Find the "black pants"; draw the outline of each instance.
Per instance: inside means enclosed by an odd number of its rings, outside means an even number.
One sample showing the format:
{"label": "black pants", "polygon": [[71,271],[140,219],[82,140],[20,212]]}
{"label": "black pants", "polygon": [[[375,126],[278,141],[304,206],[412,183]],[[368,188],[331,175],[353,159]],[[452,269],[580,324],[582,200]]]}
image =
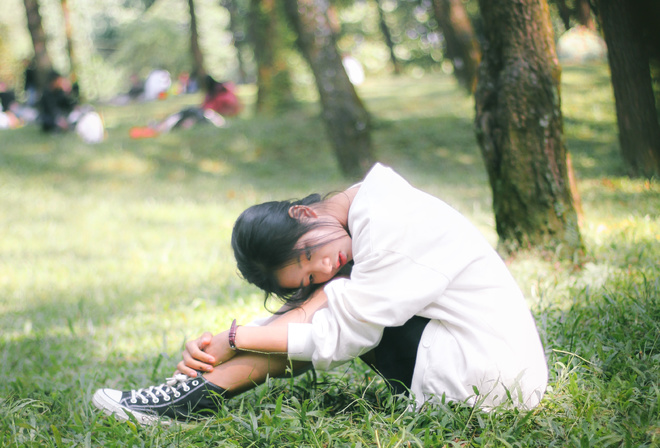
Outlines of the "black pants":
{"label": "black pants", "polygon": [[384,379],[386,379],[395,394],[405,393],[411,386],[415,363],[419,344],[423,332],[430,319],[418,316],[414,316],[402,326],[385,328],[381,342],[374,350],[375,358],[372,365]]}

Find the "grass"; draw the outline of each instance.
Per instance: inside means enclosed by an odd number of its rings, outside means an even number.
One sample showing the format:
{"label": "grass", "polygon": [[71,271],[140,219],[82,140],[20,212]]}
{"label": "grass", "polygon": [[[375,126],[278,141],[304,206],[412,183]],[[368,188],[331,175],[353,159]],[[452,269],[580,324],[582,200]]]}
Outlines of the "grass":
{"label": "grass", "polygon": [[[618,151],[614,108],[607,70],[603,66],[565,67],[562,93],[566,141],[576,169],[584,210],[582,230],[590,259],[581,267],[534,253],[521,253],[507,261],[525,293],[537,321],[549,360],[551,383],[545,400],[532,412],[504,411],[489,414],[444,403],[408,413],[406,399],[389,395],[381,381],[359,363],[290,380],[274,380],[228,403],[218,416],[195,425],[141,427],[101,416],[89,403],[97,387],[133,388],[159,383],[172,372],[184,341],[197,336],[202,329],[224,330],[235,316],[240,322],[264,313],[262,295],[238,279],[228,241],[233,221],[243,208],[260,201],[337,190],[348,185],[339,174],[314,103],[303,102],[298,110],[270,118],[252,116],[249,111],[224,129],[200,128],[145,140],[129,140],[128,130],[199,100],[196,96],[172,98],[162,102],[124,107],[100,106],[108,128],[108,139],[100,145],[86,146],[74,135],[45,136],[30,127],[0,133],[0,447],[186,446],[523,447],[660,447],[660,188],[656,182],[626,179]],[[496,244],[489,188],[472,127],[473,106],[450,77],[373,79],[359,89],[375,119],[374,141],[380,160],[391,165],[418,186],[448,201],[472,220]],[[252,87],[243,87],[242,96],[249,104],[255,98]]]}

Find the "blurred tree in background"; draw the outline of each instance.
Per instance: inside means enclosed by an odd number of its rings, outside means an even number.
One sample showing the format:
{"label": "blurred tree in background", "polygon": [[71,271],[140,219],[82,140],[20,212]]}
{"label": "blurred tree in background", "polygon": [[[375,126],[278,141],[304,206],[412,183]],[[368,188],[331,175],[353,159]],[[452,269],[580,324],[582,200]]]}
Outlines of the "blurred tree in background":
{"label": "blurred tree in background", "polygon": [[582,26],[592,30],[596,28],[591,9],[591,5],[589,0],[551,0],[556,6],[565,29],[569,29],[572,27],[574,22]]}
{"label": "blurred tree in background", "polygon": [[293,41],[289,34],[284,18],[276,0],[251,0],[249,20],[249,35],[252,41],[257,67],[257,79],[258,91],[256,103],[257,112],[263,112],[270,113],[291,107],[295,102],[293,92],[293,87],[287,55],[287,49],[291,48]]}
{"label": "blurred tree in background", "polygon": [[45,88],[48,74],[53,68],[52,62],[47,49],[47,41],[46,34],[43,27],[41,14],[38,0],[24,0],[25,9],[27,21],[27,27],[29,31],[33,46],[34,54],[33,58],[36,77],[37,88],[40,92]]}
{"label": "blurred tree in background", "polygon": [[69,8],[69,0],[60,0],[61,2],[62,13],[64,21],[64,30],[66,41],[66,47],[69,64],[69,77],[72,82],[77,82],[76,60],[74,54],[74,47],[72,35],[72,26]]}
{"label": "blurred tree in background", "polygon": [[[44,35],[48,37],[48,54],[55,69],[67,75],[73,72],[88,99],[109,98],[128,89],[130,74],[137,73],[144,77],[153,69],[167,69],[174,76],[181,72],[194,71],[194,61],[190,53],[190,18],[187,2],[183,0],[38,0],[42,15]],[[352,55],[362,63],[368,76],[374,76],[395,71],[419,76],[428,71],[453,71],[452,59],[444,57],[445,39],[437,22],[431,0],[380,0],[368,1],[336,0],[331,3],[335,7],[337,45],[340,53]],[[258,71],[254,51],[255,39],[248,32],[252,0],[195,0],[199,48],[207,71],[218,79],[231,79],[239,82],[254,81]],[[6,25],[11,36],[11,55],[14,62],[33,57],[34,52],[27,26],[25,7],[22,0],[3,0],[4,9],[0,21]],[[315,82],[304,63],[293,51],[293,38],[284,21],[280,20],[278,35],[283,38],[284,61],[288,66],[293,85],[308,88]],[[477,0],[469,0],[464,3],[471,20],[478,20]],[[35,0],[24,0],[36,4]]]}
{"label": "blurred tree in background", "polygon": [[471,93],[475,91],[477,79],[477,71],[481,58],[481,50],[470,19],[462,0],[432,0],[434,16],[444,37],[445,47],[444,56],[452,65],[454,73],[459,83]]}
{"label": "blurred tree in background", "polygon": [[[88,99],[106,99],[128,90],[130,83],[129,74],[137,73],[144,77],[153,69],[165,68],[175,76],[182,72],[190,72],[194,69],[190,51],[190,16],[186,0],[66,0],[71,24],[70,37],[75,54],[76,74],[82,91]],[[195,0],[199,35],[199,46],[204,57],[207,70],[219,79],[237,79],[238,66],[232,33],[229,29],[229,12],[216,0]],[[62,0],[38,0],[52,67],[67,76],[71,70]],[[3,0],[3,11],[0,15],[0,23],[5,25],[11,38],[11,56],[14,61],[32,58],[34,53],[27,25],[25,4],[23,0]],[[18,72],[15,76],[19,93],[22,89],[18,80],[23,78],[19,64],[15,64]],[[249,65],[251,55],[244,59]]]}
{"label": "blurred tree in background", "polygon": [[192,61],[192,73],[195,77],[198,83],[202,83],[207,74],[207,71],[204,62],[204,55],[199,44],[199,34],[197,24],[197,19],[195,11],[194,0],[188,0],[189,18],[189,28],[190,50]]}
{"label": "blurred tree in background", "polygon": [[655,0],[639,0],[632,2],[621,0],[597,0],[598,11],[608,49],[608,56],[615,99],[621,149],[630,177],[651,177],[660,175],[660,124],[652,80],[652,65],[657,70],[660,57],[660,32],[658,28],[660,21],[660,4]]}
{"label": "blurred tree in background", "polygon": [[247,15],[247,0],[220,0],[220,4],[226,9],[229,15],[229,29],[232,34],[232,43],[236,49],[236,53],[238,68],[237,66],[238,74],[236,80],[239,83],[245,83],[250,82],[253,78],[247,73],[250,71],[249,64],[251,57],[250,43],[247,38],[247,26],[242,18]]}
{"label": "blurred tree in background", "polygon": [[336,155],[341,170],[347,177],[360,178],[365,174],[375,161],[371,137],[371,128],[370,117],[343,67],[341,56],[337,50],[335,32],[328,16],[328,3],[323,0],[285,0],[285,11],[298,37],[298,45],[313,71],[323,110],[322,114],[328,136]]}
{"label": "blurred tree in background", "polygon": [[382,6],[383,0],[375,0],[378,11],[379,26],[383,35],[384,41],[387,46],[394,74],[399,75],[401,72],[401,65],[396,55],[394,42],[392,38],[392,33],[390,30],[390,26],[388,23],[387,14]]}

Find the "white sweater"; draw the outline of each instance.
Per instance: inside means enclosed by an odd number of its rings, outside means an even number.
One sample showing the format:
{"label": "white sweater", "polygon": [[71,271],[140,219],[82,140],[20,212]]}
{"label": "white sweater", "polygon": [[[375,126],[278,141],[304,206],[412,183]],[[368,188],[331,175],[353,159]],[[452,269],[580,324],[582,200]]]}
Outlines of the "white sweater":
{"label": "white sweater", "polygon": [[535,324],[521,292],[502,260],[480,233],[468,220],[442,201],[413,187],[391,169],[376,164],[364,179],[349,211],[348,223],[352,241],[354,264],[350,279],[335,279],[323,288],[328,296],[328,308],[316,312],[311,324],[289,324],[288,355],[293,360],[311,360],[316,369],[325,370],[357,357],[378,345],[385,327],[401,326],[415,314],[431,319],[424,331],[419,345],[411,389],[418,404],[435,397],[489,408],[506,401],[508,391],[516,406],[531,408],[538,404],[546,388],[548,372],[543,350]]}

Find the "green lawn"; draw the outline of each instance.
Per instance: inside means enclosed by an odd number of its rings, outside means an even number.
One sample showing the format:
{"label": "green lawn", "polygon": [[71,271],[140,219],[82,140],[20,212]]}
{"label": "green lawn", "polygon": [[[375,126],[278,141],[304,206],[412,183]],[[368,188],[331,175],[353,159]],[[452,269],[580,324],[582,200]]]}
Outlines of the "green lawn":
{"label": "green lawn", "polygon": [[[162,102],[121,107],[101,106],[109,137],[101,145],[84,145],[74,134],[47,136],[30,127],[0,133],[0,446],[160,447],[213,446],[302,446],[655,447],[660,446],[660,186],[655,182],[626,179],[619,154],[612,94],[604,66],[565,67],[562,93],[566,140],[577,173],[584,211],[582,228],[589,260],[580,266],[535,253],[520,254],[507,260],[534,311],[549,360],[551,384],[544,402],[532,412],[502,411],[489,414],[453,405],[429,406],[416,413],[406,412],[408,402],[396,398],[359,362],[329,372],[272,382],[228,403],[218,416],[195,425],[144,428],[102,416],[89,402],[97,387],[135,388],[162,382],[172,371],[184,342],[205,330],[226,330],[234,317],[243,322],[264,312],[262,294],[239,279],[228,242],[233,221],[244,208],[257,202],[338,190],[349,185],[339,174],[314,103],[303,102],[298,110],[268,118],[251,115],[254,87],[241,88],[248,111],[224,129],[204,127],[145,140],[129,140],[128,130],[199,101],[199,96],[177,97]],[[464,213],[496,244],[488,182],[472,128],[473,105],[450,77],[372,79],[359,89],[374,119],[374,141],[379,160],[396,168],[414,184],[442,198]]]}

